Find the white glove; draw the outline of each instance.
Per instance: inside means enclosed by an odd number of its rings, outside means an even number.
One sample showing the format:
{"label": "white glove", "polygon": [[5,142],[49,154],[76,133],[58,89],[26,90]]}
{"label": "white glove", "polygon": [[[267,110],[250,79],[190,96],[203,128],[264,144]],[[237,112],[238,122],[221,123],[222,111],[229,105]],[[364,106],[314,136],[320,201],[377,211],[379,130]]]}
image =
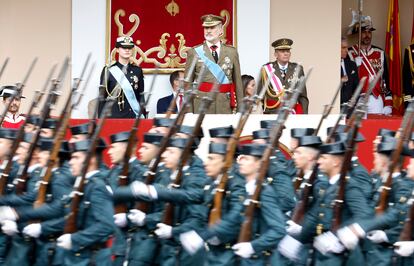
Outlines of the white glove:
{"label": "white glove", "polygon": [[138,181],[133,181],[130,186],[133,194],[135,196],[140,196],[149,197],[149,191],[148,187],[145,183]]}
{"label": "white glove", "polygon": [[38,238],[40,236],[41,232],[41,224],[39,223],[32,223],[34,224],[30,224],[24,227],[22,233],[33,238]]}
{"label": "white glove", "polygon": [[204,241],[194,230],[188,232],[180,234],[180,240],[181,244],[186,251],[191,255],[195,254],[200,248],[204,246]]}
{"label": "white glove", "polygon": [[278,251],[284,256],[288,258],[293,261],[298,261],[300,258],[299,253],[302,248],[302,243],[297,240],[289,235],[286,235],[279,243],[278,247]]}
{"label": "white glove", "polygon": [[394,251],[399,255],[405,257],[411,256],[414,252],[414,241],[399,241],[395,243],[394,244],[395,248]]}
{"label": "white glove", "polygon": [[167,239],[171,238],[172,234],[172,227],[163,223],[159,223],[155,226],[157,226],[157,228],[154,232],[159,238],[163,239]]}
{"label": "white glove", "polygon": [[337,231],[337,235],[342,244],[349,250],[353,250],[358,244],[359,240],[358,236],[354,234],[354,233],[349,227],[345,227],[343,228],[342,228]]}
{"label": "white glove", "polygon": [[390,106],[384,106],[383,109],[382,113],[385,115],[391,115],[392,113],[392,107]]}
{"label": "white glove", "polygon": [[293,236],[298,235],[300,234],[302,230],[302,226],[292,221],[293,220],[289,220],[285,223],[287,224],[286,229],[286,230],[288,234]]}
{"label": "white glove", "polygon": [[13,236],[14,234],[18,233],[17,225],[15,221],[8,220],[4,220],[3,222],[2,220],[2,226],[1,228],[4,233],[9,236]]}
{"label": "white glove", "polygon": [[71,235],[72,234],[64,234],[57,238],[57,246],[58,246],[64,249],[69,250],[72,248]]}
{"label": "white glove", "polygon": [[389,242],[385,232],[381,230],[374,230],[369,232],[368,231],[367,238],[370,240],[375,243],[378,243]]}
{"label": "white glove", "polygon": [[17,217],[16,213],[15,213],[14,209],[8,206],[4,206],[0,207],[0,220],[5,220],[16,221]]}
{"label": "white glove", "polygon": [[232,246],[233,251],[234,249],[235,254],[243,258],[250,258],[255,252],[250,242],[241,242],[243,243],[239,243]]}
{"label": "white glove", "polygon": [[126,213],[119,213],[112,216],[114,217],[114,221],[115,225],[116,225],[121,228],[125,227],[127,224],[127,217]]}
{"label": "white glove", "polygon": [[362,57],[358,56],[354,58],[354,60],[357,66],[359,67],[362,63]]}
{"label": "white glove", "polygon": [[330,252],[333,253],[339,253],[343,252],[345,248],[344,247],[340,242],[338,238],[331,232],[327,232],[321,235],[320,235],[314,239],[314,241],[313,246],[320,252],[324,255],[325,255]]}
{"label": "white glove", "polygon": [[128,215],[128,219],[133,223],[139,226],[143,226],[145,223],[146,214],[143,212],[139,210],[135,209],[131,209],[129,214]]}

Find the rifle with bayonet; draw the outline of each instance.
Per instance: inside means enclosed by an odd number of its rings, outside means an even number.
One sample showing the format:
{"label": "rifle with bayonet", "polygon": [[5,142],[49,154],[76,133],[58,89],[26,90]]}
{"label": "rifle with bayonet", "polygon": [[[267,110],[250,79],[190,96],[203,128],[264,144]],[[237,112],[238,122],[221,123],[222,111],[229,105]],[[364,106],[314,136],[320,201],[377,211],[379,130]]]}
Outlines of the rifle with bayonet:
{"label": "rifle with bayonet", "polygon": [[1,78],[5,70],[7,65],[8,65],[9,59],[8,57],[7,57],[2,65],[2,66],[0,70],[0,78]]}
{"label": "rifle with bayonet", "polygon": [[[40,179],[42,180],[39,185],[37,197],[33,205],[35,209],[39,207],[46,201],[46,197],[48,186],[52,177],[53,169],[57,164],[59,160],[59,152],[61,148],[61,145],[64,140],[73,108],[80,102],[78,101],[72,103],[73,94],[78,91],[79,86],[85,72],[87,68],[84,68],[81,73],[81,76],[77,79],[76,79],[70,92],[64,107],[62,110],[60,117],[60,125],[57,129],[57,131],[53,142],[54,144],[46,166],[46,170],[41,173]],[[82,90],[85,90],[90,79],[92,75],[89,75]],[[89,56],[87,60],[84,65],[87,65],[89,60]],[[91,73],[94,68],[93,66],[90,73]]]}
{"label": "rifle with bayonet", "polygon": [[66,216],[66,220],[64,228],[64,233],[68,233],[71,234],[77,232],[77,218],[79,211],[80,204],[84,193],[85,184],[86,176],[90,161],[95,154],[95,151],[98,145],[99,140],[99,136],[104,124],[106,118],[109,114],[115,101],[115,97],[108,97],[104,105],[102,110],[100,119],[94,132],[90,139],[91,143],[89,148],[86,154],[86,157],[82,165],[81,174],[75,182],[73,190],[71,194],[72,196],[70,208],[70,213]]}
{"label": "rifle with bayonet", "polygon": [[[197,80],[193,85],[193,89],[187,91],[183,107],[182,108],[177,115],[177,116],[172,125],[169,129],[165,137],[161,141],[159,150],[156,157],[149,164],[147,172],[144,174],[146,175],[145,182],[148,185],[153,183],[155,179],[156,173],[158,166],[161,161],[161,157],[162,153],[166,150],[168,143],[171,137],[177,132],[179,128],[182,124],[186,113],[190,108],[192,104],[193,100],[198,92],[198,89],[201,83],[201,81],[204,76],[206,69],[204,63],[201,69],[200,74]],[[141,201],[136,204],[136,209],[146,213],[148,208],[148,203]]]}
{"label": "rifle with bayonet", "polygon": [[248,204],[245,210],[245,217],[241,227],[238,242],[250,242],[252,237],[252,228],[255,211],[260,201],[260,197],[262,186],[268,170],[270,157],[276,147],[278,146],[284,125],[291,111],[294,107],[297,102],[299,96],[302,92],[305,86],[307,78],[308,78],[311,71],[311,69],[306,76],[300,78],[297,85],[296,90],[292,93],[286,93],[290,96],[289,99],[285,99],[283,107],[279,110],[276,124],[271,132],[271,139],[266,148],[261,159],[260,168],[256,178],[256,186],[255,190],[253,194],[248,200]]}
{"label": "rifle with bayonet", "polygon": [[227,145],[226,152],[225,162],[223,167],[221,170],[221,178],[216,190],[213,201],[213,206],[210,211],[209,216],[209,226],[212,226],[221,220],[222,214],[222,206],[223,198],[226,192],[227,183],[234,160],[234,155],[236,151],[240,136],[247,121],[254,107],[259,105],[269,84],[269,80],[266,81],[261,90],[260,95],[256,95],[250,98],[245,98],[244,103],[238,123]]}
{"label": "rifle with bayonet", "polygon": [[[63,85],[65,76],[69,66],[69,58],[66,58],[57,79],[53,81],[52,87],[42,109],[40,117],[40,125],[48,118],[52,109],[55,105],[57,101],[59,94],[59,88]],[[41,129],[39,128],[35,132],[29,147],[24,163],[20,165],[15,180],[17,181],[15,187],[17,195],[21,195],[24,191],[25,193],[28,176],[28,169],[38,142],[40,135]]]}
{"label": "rifle with bayonet", "polygon": [[[140,103],[140,109],[139,113],[135,119],[129,134],[127,147],[123,159],[121,166],[121,171],[118,177],[118,187],[128,186],[129,162],[130,158],[133,156],[133,152],[137,142],[137,138],[136,136],[143,113],[145,111],[151,97],[155,82],[158,74],[158,69],[152,81],[152,83],[148,92],[148,96],[143,104]],[[126,204],[118,203],[120,204],[115,205],[114,209],[116,214],[121,213],[125,213],[129,210]]]}
{"label": "rifle with bayonet", "polygon": [[[0,195],[4,195],[5,191],[5,187],[7,182],[7,177],[10,173],[12,169],[13,163],[13,158],[24,136],[25,128],[27,122],[27,118],[22,125],[17,131],[16,138],[12,145],[10,152],[7,159],[4,163],[5,166],[2,170],[2,176],[0,179]],[[56,68],[56,65],[54,65],[51,70],[41,91],[36,91],[35,94],[34,99],[31,104],[27,113],[29,117],[34,109],[41,100],[46,91],[49,82]]]}
{"label": "rifle with bayonet", "polygon": [[392,176],[395,170],[399,166],[400,162],[401,153],[405,144],[407,144],[413,128],[414,124],[414,104],[410,102],[410,104],[406,110],[401,124],[396,134],[396,140],[397,138],[396,146],[391,155],[391,162],[388,168],[388,175],[386,181],[383,183],[381,192],[379,202],[375,210],[377,214],[381,214],[386,210],[388,206],[389,194],[392,188],[393,177]]}
{"label": "rifle with bayonet", "polygon": [[[185,167],[191,158],[192,154],[192,148],[196,138],[200,136],[202,128],[201,127],[206,114],[211,104],[216,98],[219,91],[220,83],[215,83],[213,87],[208,96],[202,98],[202,102],[199,108],[198,116],[191,135],[189,137],[185,147],[182,152],[178,166],[176,171],[174,174],[174,181],[172,185],[173,188],[177,188],[181,186],[184,165]],[[165,202],[164,213],[162,220],[162,223],[169,225],[173,225],[174,215],[174,204],[170,202]]]}

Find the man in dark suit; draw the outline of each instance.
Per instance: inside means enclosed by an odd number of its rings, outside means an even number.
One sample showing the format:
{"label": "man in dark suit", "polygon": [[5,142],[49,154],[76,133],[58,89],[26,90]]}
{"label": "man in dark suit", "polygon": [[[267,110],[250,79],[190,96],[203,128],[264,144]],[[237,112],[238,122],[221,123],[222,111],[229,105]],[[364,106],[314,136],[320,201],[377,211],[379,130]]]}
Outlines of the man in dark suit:
{"label": "man in dark suit", "polygon": [[341,43],[341,81],[343,82],[341,90],[341,94],[340,103],[342,104],[348,102],[352,96],[357,87],[359,82],[358,69],[356,63],[349,58],[348,53],[348,43],[346,38],[342,36]]}
{"label": "man in dark suit", "polygon": [[184,98],[182,93],[179,94],[177,98],[175,97],[177,94],[179,90],[180,84],[184,77],[184,72],[178,70],[171,73],[170,78],[170,82],[172,89],[172,93],[169,95],[159,99],[157,103],[157,114],[162,114],[167,112],[171,102],[174,98],[176,98],[176,105],[174,111],[176,112],[180,110],[182,106]]}

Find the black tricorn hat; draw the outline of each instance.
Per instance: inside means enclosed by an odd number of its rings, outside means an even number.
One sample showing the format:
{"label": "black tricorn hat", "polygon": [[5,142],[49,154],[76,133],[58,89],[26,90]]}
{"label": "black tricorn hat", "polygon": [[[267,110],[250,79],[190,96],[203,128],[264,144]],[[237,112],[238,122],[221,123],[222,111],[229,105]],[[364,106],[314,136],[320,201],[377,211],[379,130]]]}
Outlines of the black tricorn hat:
{"label": "black tricorn hat", "polygon": [[40,150],[51,151],[54,145],[54,139],[52,138],[40,138],[36,145]]}
{"label": "black tricorn hat", "polygon": [[[91,140],[81,140],[83,141],[78,141],[70,144],[71,152],[77,152],[81,151],[83,152],[87,152],[91,146],[92,142]],[[101,138],[99,138],[96,150],[96,152],[101,152],[107,148],[106,142]]]}
{"label": "black tricorn hat", "polygon": [[[191,135],[193,133],[194,127],[185,125],[181,125],[179,129],[178,128],[178,133],[182,133],[184,134]],[[201,138],[203,137],[203,133],[202,129],[200,129],[199,134],[199,136],[197,137]]]}
{"label": "black tricorn hat", "polygon": [[[397,146],[397,139],[388,136],[384,138],[377,146],[376,152],[390,156],[396,148]],[[402,149],[401,154],[403,156],[411,156],[411,151],[408,146],[404,144]]]}
{"label": "black tricorn hat", "polygon": [[83,123],[85,124],[81,124],[70,127],[71,134],[74,135],[89,134],[89,123]]}
{"label": "black tricorn hat", "polygon": [[68,141],[62,141],[59,153],[62,154],[70,154],[71,150],[70,151],[70,146]]}
{"label": "black tricorn hat", "polygon": [[52,118],[49,118],[45,120],[42,125],[41,128],[56,129],[57,125],[57,123],[58,123],[56,119]]}
{"label": "black tricorn hat", "polygon": [[156,117],[155,119],[154,117],[153,123],[154,127],[171,127],[173,125],[174,121],[174,119],[162,117]]}
{"label": "black tricorn hat", "polygon": [[254,139],[269,139],[270,137],[271,130],[267,129],[258,129],[260,130],[256,130],[252,132],[253,138]]}
{"label": "black tricorn hat", "polygon": [[111,143],[122,142],[128,142],[130,134],[130,132],[128,131],[123,131],[125,132],[121,132],[111,135],[110,137]]}
{"label": "black tricorn hat", "polygon": [[315,129],[313,128],[292,128],[291,131],[291,137],[294,138],[298,138],[307,135],[313,135],[315,131]]}
{"label": "black tricorn hat", "polygon": [[29,115],[26,119],[26,123],[28,124],[32,124],[36,126],[38,126],[40,123],[40,117],[36,115]]}
{"label": "black tricorn hat", "polygon": [[299,138],[298,139],[298,147],[309,147],[318,148],[322,143],[322,142],[319,136],[315,136],[311,135],[309,136],[303,136]]}
{"label": "black tricorn hat", "polygon": [[[343,132],[335,134],[334,138],[336,142],[342,141],[346,141],[348,136],[348,133]],[[357,142],[361,142],[365,141],[365,139],[362,134],[358,132],[355,140]]]}
{"label": "black tricorn hat", "polygon": [[319,147],[320,153],[322,154],[341,155],[345,153],[346,148],[344,142],[333,142],[335,143],[324,144],[320,146]]}
{"label": "black tricorn hat", "polygon": [[221,127],[213,128],[209,129],[209,133],[211,138],[230,138],[232,135],[234,131],[234,130],[232,126],[227,126],[225,127]]}
{"label": "black tricorn hat", "polygon": [[260,121],[260,127],[263,129],[272,129],[277,123],[277,121],[275,120],[264,120]]}
{"label": "black tricorn hat", "polygon": [[262,157],[262,156],[264,152],[267,147],[267,145],[263,144],[244,144],[246,145],[242,145],[240,150],[240,154],[245,155],[249,155],[258,157]]}
{"label": "black tricorn hat", "polygon": [[17,130],[18,129],[4,128],[0,128],[0,138],[8,139],[13,140],[16,138]]}
{"label": "black tricorn hat", "polygon": [[174,138],[169,140],[168,147],[174,147],[178,148],[183,149],[185,148],[189,140],[190,139],[184,138]]}
{"label": "black tricorn hat", "polygon": [[160,145],[161,142],[164,137],[164,135],[163,134],[155,133],[145,133],[144,136],[143,141],[144,143],[148,143],[156,145]]}
{"label": "black tricorn hat", "polygon": [[217,154],[226,155],[227,151],[227,144],[223,143],[210,143],[209,146],[209,153]]}
{"label": "black tricorn hat", "polygon": [[34,137],[34,134],[32,133],[25,133],[23,137],[22,142],[31,143]]}
{"label": "black tricorn hat", "polygon": [[377,134],[377,136],[383,136],[381,137],[387,136],[394,137],[396,133],[397,132],[389,129],[382,128],[380,129],[379,130]]}

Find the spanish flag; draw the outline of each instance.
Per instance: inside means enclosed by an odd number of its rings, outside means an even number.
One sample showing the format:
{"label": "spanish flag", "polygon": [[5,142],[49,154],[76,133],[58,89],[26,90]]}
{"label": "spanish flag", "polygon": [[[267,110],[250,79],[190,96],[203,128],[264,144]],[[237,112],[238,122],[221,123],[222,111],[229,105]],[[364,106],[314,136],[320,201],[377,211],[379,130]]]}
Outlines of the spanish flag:
{"label": "spanish flag", "polygon": [[389,5],[388,20],[386,36],[386,43],[385,52],[389,60],[389,80],[390,84],[386,84],[391,90],[393,97],[393,114],[399,115],[403,115],[404,111],[402,88],[401,83],[402,83],[401,70],[400,30],[399,19],[399,7],[398,0],[389,0]]}

